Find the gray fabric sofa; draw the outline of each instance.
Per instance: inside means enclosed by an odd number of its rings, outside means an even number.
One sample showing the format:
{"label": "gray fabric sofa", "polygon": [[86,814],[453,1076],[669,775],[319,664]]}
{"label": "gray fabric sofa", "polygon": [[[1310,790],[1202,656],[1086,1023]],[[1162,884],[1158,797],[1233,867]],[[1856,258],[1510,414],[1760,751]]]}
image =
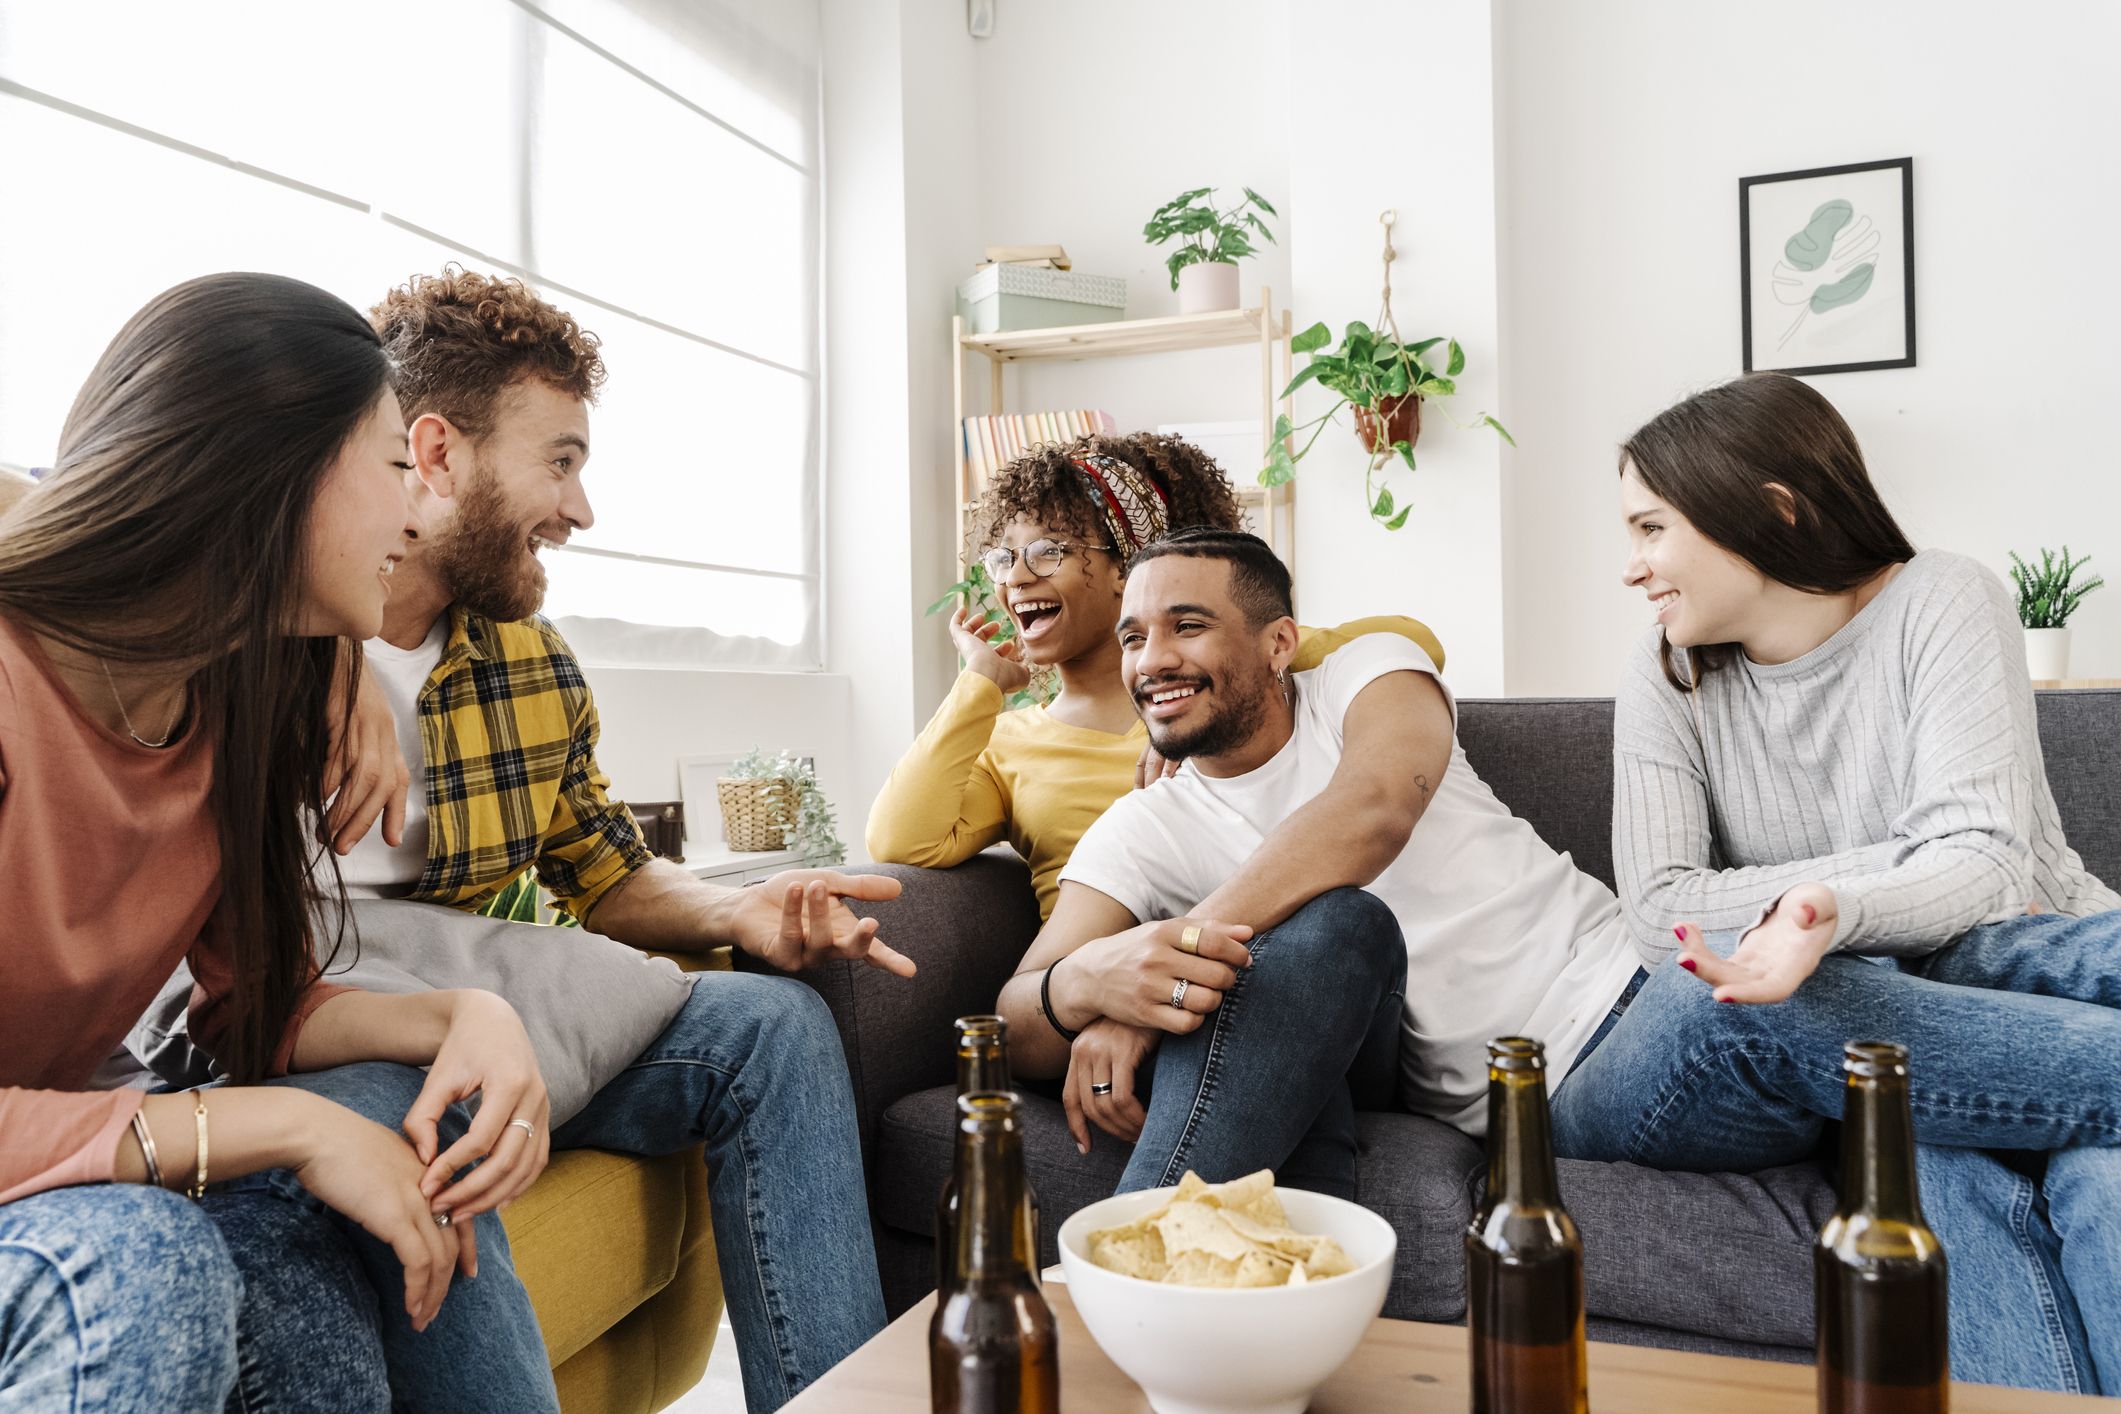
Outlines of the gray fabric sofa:
{"label": "gray fabric sofa", "polygon": [[[901,899],[875,907],[886,937],[920,964],[914,984],[840,963],[811,976],[838,1019],[857,1095],[885,1293],[894,1316],[932,1288],[933,1205],[951,1162],[952,1018],[989,1008],[1039,926],[1026,871],[1013,857],[993,852],[948,871],[882,867],[906,885]],[[1562,1161],[1559,1180],[1585,1239],[1587,1302],[1593,1339],[1797,1360],[1809,1359],[1812,1335],[1810,1239],[1833,1205],[1825,1167],[1815,1162],[1748,1175],[1667,1173],[1631,1165]],[[1459,733],[1469,760],[1502,799],[1586,870],[1610,883],[1611,702],[1607,699],[1464,701]],[[1481,1147],[1452,1128],[1406,1113],[1362,1114],[1359,1199],[1393,1223],[1401,1241],[1385,1313],[1407,1319],[1458,1321],[1465,1312],[1461,1239],[1484,1177]],[[2121,880],[2121,691],[2043,692],[2038,707],[2048,771],[2071,842],[2097,876]],[[1054,1262],[1053,1235],[1068,1214],[1110,1193],[1125,1162],[1125,1145],[1099,1134],[1088,1158],[1076,1154],[1057,1100],[1026,1096],[1028,1169],[1042,1200],[1044,1261]]]}

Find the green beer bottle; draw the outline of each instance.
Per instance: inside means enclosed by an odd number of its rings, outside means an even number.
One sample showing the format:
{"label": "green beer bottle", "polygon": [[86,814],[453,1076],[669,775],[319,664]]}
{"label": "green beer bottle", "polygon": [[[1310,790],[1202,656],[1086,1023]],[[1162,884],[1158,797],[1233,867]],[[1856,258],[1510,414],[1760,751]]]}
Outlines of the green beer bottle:
{"label": "green beer bottle", "polygon": [[976,1092],[959,1098],[954,1177],[960,1200],[951,1278],[940,1294],[929,1332],[932,1411],[936,1414],[1060,1414],[1057,1323],[1024,1261],[1022,1223],[1023,1161],[1013,1093]]}
{"label": "green beer bottle", "polygon": [[[1007,1048],[1007,1022],[1000,1015],[972,1015],[957,1018],[957,1092],[960,1097],[981,1091],[1001,1093],[1013,1091]],[[946,1182],[937,1202],[935,1231],[938,1292],[947,1291],[954,1262],[954,1235],[960,1203],[955,1173]],[[1020,1220],[1024,1228],[1025,1260],[1035,1283],[1040,1275],[1039,1212],[1036,1193],[1026,1175]]]}
{"label": "green beer bottle", "polygon": [[1546,1090],[1543,1044],[1523,1037],[1502,1037],[1488,1043],[1487,1192],[1465,1235],[1473,1414],[1586,1414],[1587,1390],[1581,1239],[1559,1196]]}
{"label": "green beer bottle", "polygon": [[1949,1379],[1946,1255],[1926,1223],[1919,1202],[1906,1047],[1886,1042],[1849,1042],[1843,1050],[1846,1085],[1838,1204],[1815,1242],[1816,1365],[1822,1414],[1944,1414],[1948,1407]]}

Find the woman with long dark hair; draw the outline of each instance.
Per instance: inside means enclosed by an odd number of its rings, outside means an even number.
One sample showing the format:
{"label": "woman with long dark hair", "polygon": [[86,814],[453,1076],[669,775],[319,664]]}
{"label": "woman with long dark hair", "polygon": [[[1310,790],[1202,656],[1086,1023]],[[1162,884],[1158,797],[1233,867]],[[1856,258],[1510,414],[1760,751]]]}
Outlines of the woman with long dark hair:
{"label": "woman with long dark hair", "polygon": [[[501,999],[477,991],[380,996],[323,984],[319,960],[342,940],[318,937],[311,875],[334,673],[359,671],[339,640],[373,635],[413,521],[405,481],[405,435],[380,342],[357,312],[322,290],[282,277],[228,273],[186,282],[151,301],[116,335],[66,418],[54,470],[0,522],[0,853],[12,867],[0,973],[0,1405],[127,1410],[242,1408],[556,1408],[545,1352],[492,1209],[526,1189],[546,1160],[545,1090],[521,1024]],[[91,1077],[181,958],[197,977],[191,1028],[234,1083],[182,1094],[87,1090]],[[475,1123],[455,1102],[482,1094]]]}
{"label": "woman with long dark hair", "polygon": [[[1966,556],[1913,548],[1873,486],[1853,432],[1823,396],[1794,378],[1758,373],[1701,392],[1652,419],[1623,445],[1619,488],[1630,545],[1624,580],[1647,596],[1657,623],[1632,659],[1616,703],[1614,849],[1621,905],[1650,974],[1631,1007],[1556,1091],[1556,1142],[1565,1154],[1704,1170],[1750,1170],[1807,1158],[1842,1111],[1841,1044],[1869,1036],[1909,1045],[1923,1207],[1951,1253],[1953,1372],[1962,1379],[2121,1393],[2121,1228],[2121,1067],[2121,902],[2067,845],[2045,772],[2013,605],[1999,578]],[[1989,1156],[1990,1149],[2046,1153],[2041,1179]]]}

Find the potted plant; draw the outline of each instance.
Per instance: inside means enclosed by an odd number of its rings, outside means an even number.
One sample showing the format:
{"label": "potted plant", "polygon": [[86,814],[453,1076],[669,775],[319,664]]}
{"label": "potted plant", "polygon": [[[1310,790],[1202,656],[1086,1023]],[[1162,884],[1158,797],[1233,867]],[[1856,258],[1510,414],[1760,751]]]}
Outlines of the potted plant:
{"label": "potted plant", "polygon": [[716,779],[717,797],[724,819],[725,835],[731,847],[738,850],[798,849],[809,864],[835,865],[845,860],[845,847],[837,836],[834,810],[819,785],[812,763],[786,752],[770,757],[756,748],[733,762],[727,774]]}
{"label": "potted plant", "polygon": [[1253,231],[1271,244],[1275,237],[1256,212],[1279,217],[1272,204],[1248,187],[1243,187],[1244,200],[1218,211],[1212,187],[1186,191],[1157,210],[1142,230],[1151,245],[1161,245],[1177,237],[1184,241],[1166,260],[1172,287],[1180,296],[1180,313],[1191,314],[1240,308],[1236,261],[1257,253],[1250,236]]}
{"label": "potted plant", "polygon": [[2010,552],[2011,574],[2017,590],[2018,614],[2024,633],[2029,673],[2034,680],[2057,681],[2068,677],[2069,635],[2067,623],[2084,596],[2105,584],[2103,577],[2095,577],[2078,584],[2072,584],[2076,572],[2088,562],[2089,556],[2072,558],[2066,544],[2058,561],[2052,552],[2042,547],[2037,571],[2015,552]]}
{"label": "potted plant", "polygon": [[[1389,530],[1403,527],[1412,505],[1396,505],[1392,491],[1378,482],[1380,469],[1395,453],[1413,470],[1416,465],[1413,449],[1419,435],[1422,401],[1455,397],[1455,378],[1464,370],[1465,356],[1457,341],[1440,335],[1409,344],[1398,339],[1396,329],[1377,331],[1358,321],[1348,325],[1339,346],[1326,354],[1318,352],[1331,342],[1331,331],[1321,321],[1293,338],[1290,351],[1311,356],[1282,392],[1283,399],[1313,380],[1337,396],[1322,415],[1298,426],[1285,414],[1277,417],[1272,453],[1257,479],[1269,487],[1291,481],[1299,463],[1343,407],[1352,408],[1356,432],[1368,455],[1364,496],[1370,515]],[[1488,426],[1514,447],[1514,439],[1494,416],[1482,413],[1471,423],[1453,423],[1462,427]],[[1439,371],[1425,356],[1439,344],[1447,346],[1444,367]],[[1297,433],[1309,429],[1310,435],[1300,448],[1290,448]]]}

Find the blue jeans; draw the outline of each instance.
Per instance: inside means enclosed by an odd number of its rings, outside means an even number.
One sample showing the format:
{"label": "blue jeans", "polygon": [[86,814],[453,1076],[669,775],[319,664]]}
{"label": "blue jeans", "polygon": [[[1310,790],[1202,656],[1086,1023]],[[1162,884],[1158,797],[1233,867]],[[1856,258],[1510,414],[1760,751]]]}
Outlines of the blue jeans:
{"label": "blue jeans", "polygon": [[[2056,994],[2097,972],[2107,989],[2121,970],[2121,913],[2082,921],[2045,916],[1989,925],[1905,969],[1849,956],[1829,957],[1793,998],[1774,1006],[1718,1005],[1702,982],[1670,963],[1652,973],[1623,1017],[1557,1088],[1554,1105],[1555,1147],[1564,1156],[1703,1171],[1751,1171],[1807,1158],[1843,1110],[1842,1044],[1857,1037],[1900,1041],[1912,1052],[1910,1091],[1925,1212],[1953,1261],[1952,1373],[1963,1380],[2065,1389],[2121,1388],[2121,1315],[2101,1308],[2121,1286],[2121,1234],[2110,1215],[2121,1203],[2121,1089],[2121,1011],[2099,1003],[2112,995],[2086,983],[2091,1002]],[[2036,1182],[1982,1150],[2047,1153],[2045,1182]],[[1737,939],[1727,934],[1709,943],[1726,952]]]}
{"label": "blue jeans", "polygon": [[1408,964],[1404,943],[1391,909],[1365,890],[1341,887],[1318,896],[1249,944],[1253,960],[1203,1026],[1186,1036],[1163,1036],[1150,1081],[1145,1121],[1119,1185],[1121,1193],[1175,1184],[1188,1168],[1215,1182],[1272,1167],[1285,1185],[1354,1199],[1356,1174],[1356,1111],[1392,1107]]}
{"label": "blue jeans", "polygon": [[[305,1293],[299,1306],[279,1313],[286,1338],[262,1343],[244,1362],[243,1390],[252,1410],[388,1408],[390,1399],[409,1410],[559,1411],[547,1352],[498,1214],[477,1217],[479,1277],[454,1276],[438,1314],[424,1332],[415,1332],[404,1309],[403,1269],[390,1247],[316,1201],[283,1169],[230,1182],[208,1201],[248,1286],[266,1297],[255,1320],[269,1330],[277,1293],[293,1288]],[[424,1071],[390,1062],[364,1062],[268,1082],[320,1095],[396,1132],[426,1081]],[[332,1361],[345,1363],[352,1390],[367,1389],[376,1365],[353,1354],[363,1337],[380,1355],[388,1387],[373,1405],[362,1404],[333,1384]],[[462,1106],[451,1106],[439,1127],[442,1148],[461,1137],[469,1118]],[[303,1231],[313,1250],[292,1242],[290,1209],[308,1212],[312,1220]],[[299,1256],[309,1279],[290,1275],[283,1264]],[[346,1275],[336,1283],[323,1277],[334,1268]],[[328,1346],[332,1353],[320,1366],[319,1352]]]}
{"label": "blue jeans", "polygon": [[0,1408],[138,1414],[218,1410],[236,1385],[236,1332],[243,1283],[214,1225],[200,1208],[172,1193],[129,1185],[96,1185],[49,1190],[0,1206]]}
{"label": "blue jeans", "polygon": [[838,1033],[821,998],[794,979],[707,971],[698,975],[689,1001],[660,1038],[553,1135],[555,1147],[593,1147],[642,1154],[664,1154],[705,1144],[716,1245],[750,1411],[761,1414],[778,1408],[884,1327],[884,1307],[870,1227],[852,1090]]}
{"label": "blue jeans", "polygon": [[[213,1411],[364,1411],[413,1410],[558,1410],[543,1345],[497,1219],[480,1218],[481,1276],[456,1281],[426,1333],[414,1333],[402,1309],[403,1273],[390,1249],[316,1201],[283,1169],[217,1184],[200,1205],[142,1185],[102,1184],[55,1190],[0,1207],[0,1408]],[[326,1096],[393,1128],[411,1104],[424,1077],[409,1067],[371,1063],[277,1081]],[[444,1134],[460,1135],[466,1116],[457,1108],[444,1119]]]}

